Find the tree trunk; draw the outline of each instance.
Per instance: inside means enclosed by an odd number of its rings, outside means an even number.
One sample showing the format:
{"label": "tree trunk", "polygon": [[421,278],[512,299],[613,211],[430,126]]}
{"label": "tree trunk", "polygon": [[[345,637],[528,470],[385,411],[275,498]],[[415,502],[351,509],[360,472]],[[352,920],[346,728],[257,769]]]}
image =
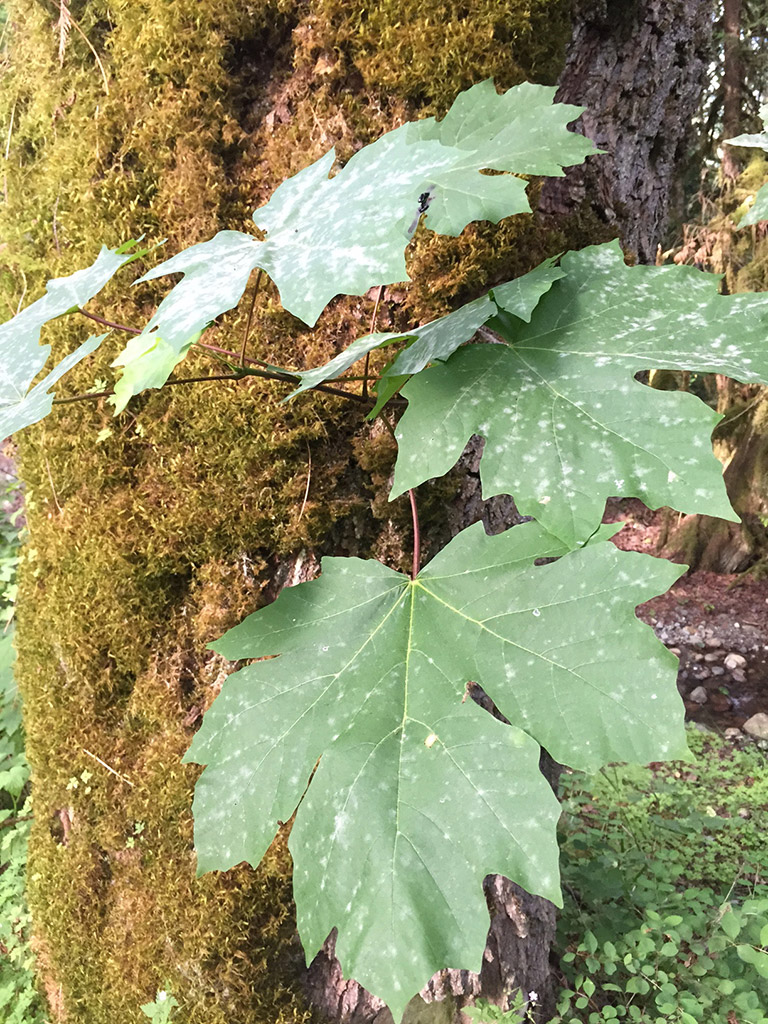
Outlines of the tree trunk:
{"label": "tree trunk", "polygon": [[[723,17],[724,50],[723,97],[723,139],[733,138],[740,133],[742,120],[743,74],[740,33],[742,0],[724,0]],[[733,146],[723,146],[722,173],[727,182],[732,182],[739,176],[740,170]]]}
{"label": "tree trunk", "polygon": [[[557,100],[586,106],[581,122],[582,130],[606,153],[588,158],[584,165],[570,169],[563,178],[546,182],[540,208],[545,215],[570,216],[594,235],[619,236],[625,249],[641,263],[654,263],[677,184],[675,177],[684,161],[693,118],[699,107],[710,52],[713,3],[709,0],[578,0],[575,6],[574,32],[565,69],[560,79]],[[583,245],[596,239],[585,237]]]}
{"label": "tree trunk", "polygon": [[[100,403],[66,407],[20,440],[31,540],[23,567],[17,634],[36,816],[30,847],[30,891],[41,976],[61,1022],[141,1024],[140,1006],[167,984],[183,1004],[186,1024],[284,1024],[304,1014],[284,836],[275,841],[262,866],[195,878],[189,805],[196,770],[179,764],[197,722],[231,668],[206,649],[226,628],[313,568],[315,553],[345,553],[406,565],[409,511],[385,500],[393,453],[389,440],[324,398],[283,406],[280,387],[252,388],[252,382],[141,396],[118,422]],[[139,234],[170,238],[169,253],[226,227],[247,229],[250,213],[283,180],[336,144],[341,159],[418,111],[442,114],[461,89],[492,74],[501,89],[528,78],[552,83],[563,64],[566,0],[505,5],[486,0],[468,7],[452,0],[286,4],[279,0],[221,6],[215,0],[72,4],[81,32],[65,38],[62,63],[47,7],[10,0],[11,69],[3,96],[7,149],[0,229],[10,270],[0,281],[7,305],[40,295],[45,278],[81,267],[97,249]],[[618,229],[643,259],[654,252],[667,206],[665,196],[699,75],[707,3],[625,3],[579,6],[561,95],[588,104],[587,130],[616,151],[548,198],[548,212],[573,214],[568,227],[531,225],[527,218],[469,228],[460,239],[416,239],[410,268],[414,283],[407,296],[391,288],[380,312],[380,331],[422,322],[564,247],[601,240]],[[518,986],[546,1021],[554,989],[547,958],[555,927],[552,907],[495,876],[485,881],[493,919],[481,975],[443,971],[427,986],[424,1013],[455,1015],[470,994],[480,992],[503,1005]],[[255,306],[253,354],[281,365],[316,365],[369,325],[370,305],[363,298],[337,301],[313,334],[298,329],[267,286]],[[464,457],[463,472],[424,490],[425,544],[433,549],[481,515],[493,533],[517,520],[511,499],[480,502],[476,444]],[[380,1010],[352,983],[343,982],[330,946],[311,974],[311,994],[334,1018],[372,1019]],[[159,291],[111,290],[102,311],[125,323],[143,323]],[[108,341],[95,367],[78,367],[70,386],[84,391],[100,373],[109,381],[120,342]],[[236,313],[211,330],[224,346],[237,349],[246,317]],[[59,355],[82,339],[69,320],[49,332]],[[582,198],[597,217],[573,212]]]}

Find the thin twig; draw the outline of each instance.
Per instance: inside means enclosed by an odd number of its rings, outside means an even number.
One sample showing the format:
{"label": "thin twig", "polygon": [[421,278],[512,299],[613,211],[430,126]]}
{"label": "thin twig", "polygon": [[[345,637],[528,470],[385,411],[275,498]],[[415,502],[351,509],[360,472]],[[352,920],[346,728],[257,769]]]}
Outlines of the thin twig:
{"label": "thin twig", "polygon": [[143,332],[139,329],[135,328],[108,320],[87,311],[78,307],[78,312],[95,322],[108,327],[139,336]]}
{"label": "thin twig", "polygon": [[34,815],[25,815],[8,818],[0,820],[0,828],[12,827],[20,823],[27,821],[34,820]]}
{"label": "thin twig", "polygon": [[23,268],[19,267],[19,271],[22,277],[23,283],[23,288],[21,296],[20,296],[16,312],[18,314],[21,310],[22,306],[27,290],[28,290],[27,279]]}
{"label": "thin twig", "polygon": [[57,496],[47,456],[45,456],[45,463],[54,501],[60,515],[62,514],[62,509]]}
{"label": "thin twig", "polygon": [[60,192],[57,196],[53,209],[52,228],[53,237],[57,253],[60,253],[60,248],[57,229],[57,211],[60,199]]}
{"label": "thin twig", "polygon": [[[415,580],[419,573],[421,557],[421,541],[419,520],[415,492],[414,488],[408,490],[412,514],[413,528],[413,550],[412,579]],[[383,414],[380,414],[380,419],[382,423],[396,442],[397,442],[396,434],[394,429]]]}
{"label": "thin twig", "polygon": [[258,293],[262,277],[262,271],[259,267],[256,278],[244,333],[240,355],[240,365],[244,367],[245,361],[245,356],[246,348],[250,332],[255,305],[256,298]]}
{"label": "thin twig", "polygon": [[[241,380],[246,374],[239,372],[235,372],[230,374],[210,375],[197,377],[168,379],[162,387],[184,384],[198,383],[207,381],[230,380]],[[80,401],[95,400],[114,396],[114,391],[106,390],[86,393],[78,395],[54,399],[52,404],[67,404]]]}
{"label": "thin twig", "polygon": [[[211,344],[198,341],[195,346],[228,357],[234,364],[240,358],[236,352]],[[241,365],[242,367],[246,363],[253,365],[262,367],[268,370],[271,368],[271,364],[257,358],[245,356]]]}
{"label": "thin twig", "polygon": [[[106,96],[110,93],[108,81],[103,64],[98,54],[76,20],[67,9],[67,19],[69,23],[80,35],[93,55],[97,64],[103,80]],[[61,7],[60,3],[54,3],[52,0],[52,4],[59,12],[61,17]]]}
{"label": "thin twig", "polygon": [[[369,334],[373,334],[379,307],[383,292],[384,286],[380,285],[378,290],[374,308],[371,319],[369,330]],[[370,351],[366,353],[364,368],[364,372],[362,392],[362,396],[367,399],[368,397],[368,380],[370,357]]]}
{"label": "thin twig", "polygon": [[14,124],[17,101],[15,101],[12,109],[5,149],[5,160],[8,161],[13,128]]}
{"label": "thin twig", "polygon": [[86,754],[92,758],[118,778],[127,783],[129,786],[134,787],[134,783],[128,778],[117,771],[99,757],[83,747],[82,749]]}

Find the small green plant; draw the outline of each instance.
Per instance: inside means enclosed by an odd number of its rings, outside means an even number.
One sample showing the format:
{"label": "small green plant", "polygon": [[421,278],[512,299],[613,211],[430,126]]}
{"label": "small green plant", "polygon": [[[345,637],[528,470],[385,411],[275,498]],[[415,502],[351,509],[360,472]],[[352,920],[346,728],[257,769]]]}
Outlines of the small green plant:
{"label": "small green plant", "polygon": [[520,990],[517,990],[512,997],[507,1011],[485,999],[480,998],[475,1001],[474,1005],[463,1008],[462,1013],[477,1024],[524,1024],[532,1019],[528,1011],[534,1009],[537,1001],[537,993],[529,993],[527,1000]]}
{"label": "small green plant", "polygon": [[29,944],[30,917],[25,898],[27,843],[31,819],[31,810],[28,795],[29,768],[25,756],[20,704],[13,673],[14,651],[12,641],[13,606],[16,595],[15,573],[18,562],[19,527],[4,516],[0,522],[0,622],[6,624],[0,638],[0,1019],[5,1024],[42,1024],[44,1016],[33,973],[34,957]]}
{"label": "small green plant", "polygon": [[768,776],[763,756],[755,749],[739,751],[711,736],[691,731],[690,744],[696,755],[695,763],[651,766],[612,766],[591,777],[570,774],[564,780],[564,887],[567,897],[558,930],[566,983],[559,995],[557,1023],[590,1024],[612,1020],[638,1021],[644,1024],[707,1024],[714,1021],[768,1024],[768,853],[764,839],[768,825]]}
{"label": "small green plant", "polygon": [[174,1010],[180,1006],[179,1002],[166,990],[159,990],[154,1001],[141,1006],[142,1013],[155,1024],[169,1024],[172,1018]]}

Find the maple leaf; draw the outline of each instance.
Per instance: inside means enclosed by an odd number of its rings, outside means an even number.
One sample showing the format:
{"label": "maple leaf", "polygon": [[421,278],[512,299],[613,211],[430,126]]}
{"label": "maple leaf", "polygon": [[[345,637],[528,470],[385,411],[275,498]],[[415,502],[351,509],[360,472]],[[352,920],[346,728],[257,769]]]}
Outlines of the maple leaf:
{"label": "maple leaf", "polygon": [[399,448],[391,498],[452,468],[472,434],[486,439],[479,469],[484,497],[510,492],[522,514],[532,515],[571,547],[589,537],[601,519],[607,496],[635,495],[652,508],[663,506],[735,520],[709,438],[721,417],[690,393],[654,390],[634,379],[639,370],[661,368],[721,373],[743,382],[768,383],[765,337],[768,332],[768,295],[720,296],[717,278],[687,267],[626,267],[617,241],[565,255],[561,265],[565,274],[539,301],[529,323],[503,313],[488,323],[505,343],[461,347],[448,362],[416,374],[401,391],[410,403],[397,428]]}
{"label": "maple leaf", "polygon": [[295,374],[301,378],[301,384],[288,398],[293,397],[308,389],[338,377],[355,362],[371,351],[404,341],[407,347],[395,357],[379,382],[380,386],[394,380],[398,382],[421,370],[431,362],[448,359],[456,349],[471,339],[480,327],[484,325],[502,309],[528,322],[533,310],[541,297],[563,274],[551,258],[530,272],[512,281],[497,285],[486,294],[451,313],[406,332],[396,333],[373,333],[357,339],[325,365]]}
{"label": "maple leaf", "polygon": [[[338,294],[364,294],[371,286],[408,280],[404,251],[422,214],[429,228],[441,234],[458,234],[474,219],[498,220],[530,209],[525,192],[527,181],[510,173],[487,175],[484,170],[557,176],[595,150],[590,140],[566,129],[583,108],[553,103],[555,88],[523,83],[499,95],[490,79],[460,94],[442,122],[430,118],[405,124],[357,152],[332,178],[328,178],[336,160],[333,150],[278,186],[267,204],[253,214],[254,223],[268,236],[262,241],[239,231],[221,231],[211,240],[193,246],[152,269],[141,281],[179,272],[185,276],[164,299],[143,333],[163,339],[164,361],[148,341],[133,345],[118,357],[118,365],[132,366],[132,381],[121,388],[127,398],[139,387],[162,387],[175,359],[178,363],[203,328],[239,303],[253,269],[263,268],[276,282],[284,308],[313,326],[327,303]],[[143,359],[149,366],[134,366]]]}
{"label": "maple leaf", "polygon": [[[539,743],[562,762],[588,771],[617,758],[647,761],[685,753],[682,706],[675,685],[676,661],[634,615],[635,605],[666,589],[684,569],[600,541],[547,565],[534,565],[535,558],[564,554],[564,545],[531,522],[490,538],[479,523],[458,535],[413,581],[373,560],[327,558],[318,580],[283,591],[276,602],[245,620],[212,646],[230,659],[265,658],[230,676],[205,718],[185,760],[208,764],[196,787],[194,811],[199,870],[225,869],[245,859],[257,865],[279,826],[299,808],[290,841],[299,929],[309,959],[334,927],[338,928],[336,951],[345,971],[388,1003],[398,1021],[406,1002],[442,966],[459,966],[479,971],[488,924],[482,881],[487,873],[500,873],[559,904],[556,836],[557,802],[538,769]],[[500,722],[466,697],[468,682],[480,683],[512,725]]]}
{"label": "maple leaf", "polygon": [[146,254],[146,250],[129,253],[135,239],[114,250],[103,246],[94,264],[65,277],[50,280],[46,287],[46,294],[0,326],[0,440],[19,430],[40,420],[50,413],[54,397],[49,390],[63,375],[99,346],[107,334],[91,337],[63,359],[33,388],[32,381],[45,366],[51,351],[50,345],[39,345],[42,327],[48,322],[66,314],[75,312],[97,294],[120,268]]}

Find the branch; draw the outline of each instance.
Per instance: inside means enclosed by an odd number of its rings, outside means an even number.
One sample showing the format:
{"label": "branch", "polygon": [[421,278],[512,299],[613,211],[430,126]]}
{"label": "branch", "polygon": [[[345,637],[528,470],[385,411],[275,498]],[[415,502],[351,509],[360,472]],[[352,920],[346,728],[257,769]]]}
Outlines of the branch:
{"label": "branch", "polygon": [[20,823],[33,820],[35,815],[25,815],[7,818],[0,821],[0,828],[12,827]]}
{"label": "branch", "polygon": [[78,312],[95,322],[101,325],[126,332],[131,334],[138,335],[142,333],[141,330],[125,325],[110,321],[78,307]]}

